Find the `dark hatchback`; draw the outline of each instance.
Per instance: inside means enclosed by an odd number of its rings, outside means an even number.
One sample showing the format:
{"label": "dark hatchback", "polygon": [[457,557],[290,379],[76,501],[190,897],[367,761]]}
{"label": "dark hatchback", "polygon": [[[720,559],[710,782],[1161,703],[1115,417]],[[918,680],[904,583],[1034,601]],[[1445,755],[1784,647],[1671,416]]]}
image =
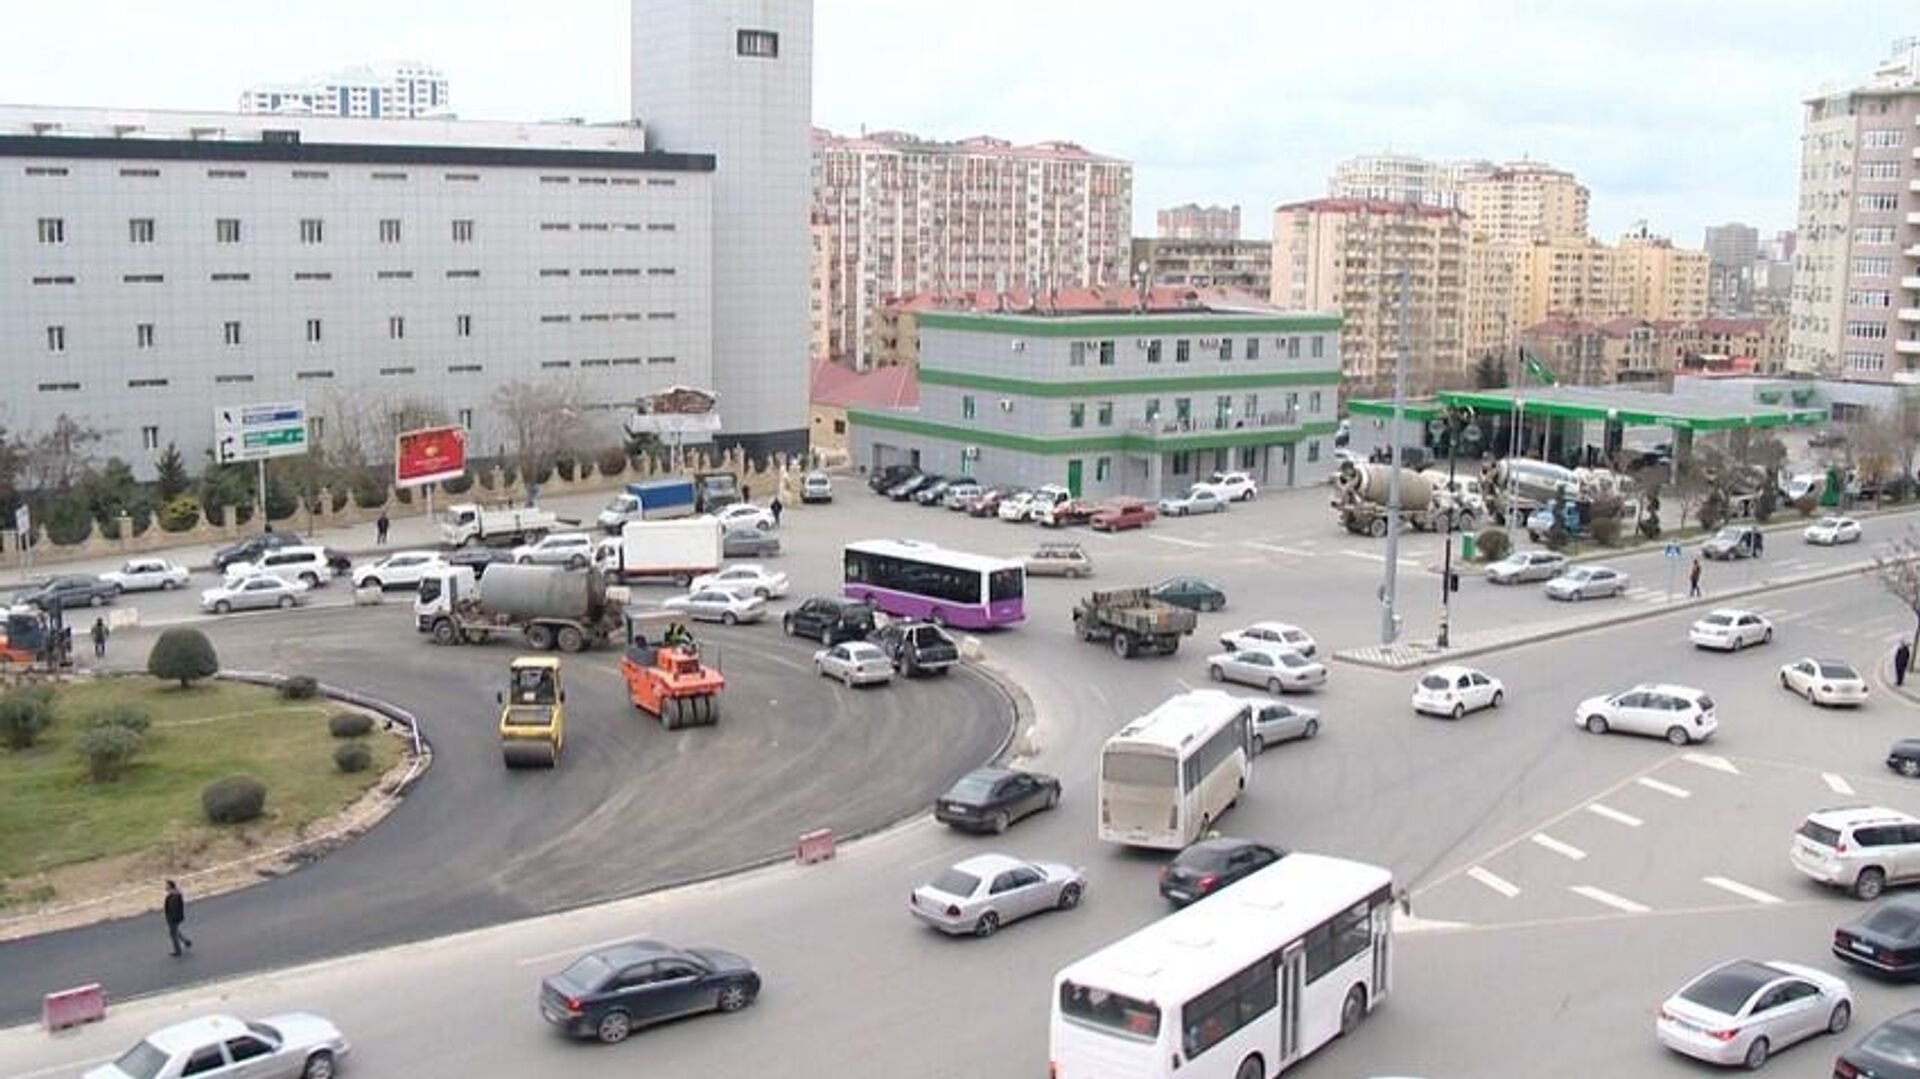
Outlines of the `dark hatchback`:
{"label": "dark hatchback", "polygon": [[935,819],[956,828],[1003,833],[1010,824],[1034,813],[1054,808],[1060,800],[1061,784],[1055,777],[1012,769],[984,768],[963,775],[935,802]]}
{"label": "dark hatchback", "polygon": [[214,569],[224,571],[229,564],[236,562],[255,562],[266,552],[289,546],[299,546],[304,544],[297,534],[286,532],[267,532],[248,537],[228,546],[215,551],[212,557]]}
{"label": "dark hatchback", "polygon": [[1895,742],[1888,752],[1887,764],[1890,769],[1910,778],[1920,778],[1920,739],[1902,739]]}
{"label": "dark hatchback", "polygon": [[782,623],[785,635],[813,637],[829,647],[842,642],[866,639],[876,629],[873,607],[863,601],[832,597],[814,597],[783,614]]}
{"label": "dark hatchback", "polygon": [[539,1006],[544,1019],[573,1036],[591,1036],[607,1044],[618,1043],[639,1027],[705,1011],[736,1012],[754,1001],[762,985],[749,960],[729,952],[707,948],[680,949],[657,941],[641,940],[585,954],[561,972],[543,979]]}
{"label": "dark hatchback", "polygon": [[1859,1042],[1836,1058],[1831,1074],[1837,1079],[1920,1079],[1920,1009],[1899,1014],[1876,1027]]}
{"label": "dark hatchback", "polygon": [[1176,906],[1183,906],[1210,895],[1283,858],[1287,852],[1267,845],[1244,839],[1222,837],[1202,840],[1183,849],[1162,871],[1159,878],[1159,893]]}
{"label": "dark hatchback", "polygon": [[1151,596],[1164,602],[1202,612],[1223,610],[1227,602],[1225,592],[1199,578],[1181,577],[1166,580],[1154,585],[1149,591]]}
{"label": "dark hatchback", "polygon": [[1858,918],[1837,928],[1834,933],[1831,950],[1840,959],[1889,975],[1908,977],[1920,972],[1920,896],[1904,895],[1882,901]]}

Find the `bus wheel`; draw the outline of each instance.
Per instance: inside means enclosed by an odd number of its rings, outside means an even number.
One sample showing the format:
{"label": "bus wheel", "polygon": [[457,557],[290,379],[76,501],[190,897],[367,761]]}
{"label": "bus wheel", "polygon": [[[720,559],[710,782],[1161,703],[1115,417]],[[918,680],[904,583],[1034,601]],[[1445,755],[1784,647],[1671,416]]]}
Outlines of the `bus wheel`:
{"label": "bus wheel", "polygon": [[1354,985],[1349,991],[1342,1005],[1340,1016],[1340,1035],[1344,1036],[1356,1028],[1366,1016],[1366,989],[1360,985]]}
{"label": "bus wheel", "polygon": [[1257,1053],[1250,1056],[1242,1062],[1235,1074],[1235,1079],[1265,1079],[1264,1061]]}

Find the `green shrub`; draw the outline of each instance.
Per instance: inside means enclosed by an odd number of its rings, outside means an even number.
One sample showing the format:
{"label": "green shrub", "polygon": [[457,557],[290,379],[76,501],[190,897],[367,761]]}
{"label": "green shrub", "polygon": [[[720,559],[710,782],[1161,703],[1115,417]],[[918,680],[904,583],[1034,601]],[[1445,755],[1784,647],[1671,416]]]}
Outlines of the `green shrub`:
{"label": "green shrub", "polygon": [[151,727],[151,717],[144,711],[134,706],[121,704],[107,706],[96,710],[87,717],[85,724],[86,728],[116,727],[132,731],[143,736]]}
{"label": "green shrub", "polygon": [[628,464],[628,456],[623,448],[615,447],[601,451],[596,458],[596,468],[601,475],[609,477],[619,476],[626,471]]}
{"label": "green shrub", "polygon": [[305,700],[314,698],[318,694],[319,684],[314,677],[307,675],[296,675],[286,678],[278,687],[278,695],[285,700]]}
{"label": "green shrub", "polygon": [[460,494],[465,493],[471,489],[473,482],[471,472],[439,482],[443,491],[450,494]]}
{"label": "green shrub", "polygon": [[1490,527],[1481,530],[1476,537],[1476,546],[1479,559],[1488,562],[1497,561],[1505,557],[1511,552],[1512,546],[1511,538],[1504,529]]}
{"label": "green shrub", "polygon": [[349,774],[363,772],[371,766],[373,756],[371,750],[363,741],[351,741],[336,746],[333,755],[334,763],[341,772]]}
{"label": "green shrub", "polygon": [[1597,517],[1590,522],[1590,530],[1594,539],[1602,545],[1611,547],[1617,545],[1621,535],[1622,527],[1620,519],[1616,517]]}
{"label": "green shrub", "polygon": [[257,819],[263,812],[267,792],[264,784],[252,775],[236,774],[217,779],[202,789],[201,800],[204,813],[211,822],[218,824],[238,824]]}
{"label": "green shrub", "polygon": [[10,750],[24,750],[33,747],[40,734],[52,723],[52,710],[47,698],[29,690],[17,690],[0,698],[0,735]]}
{"label": "green shrub", "polygon": [[25,698],[39,702],[50,709],[55,696],[53,685],[43,682],[37,682],[32,684],[21,686],[11,691],[8,695]]}
{"label": "green shrub", "polygon": [[356,738],[364,736],[372,730],[373,724],[372,718],[364,714],[353,712],[340,712],[331,716],[328,721],[329,732],[335,738]]}
{"label": "green shrub", "polygon": [[75,741],[75,747],[87,763],[89,776],[94,782],[111,782],[121,777],[135,755],[144,748],[144,738],[140,732],[125,726],[109,723],[90,726],[81,732]]}
{"label": "green shrub", "polygon": [[176,627],[164,630],[151,649],[147,663],[148,673],[159,679],[179,682],[182,688],[187,688],[193,681],[213,676],[220,669],[217,654],[207,637],[197,629]]}

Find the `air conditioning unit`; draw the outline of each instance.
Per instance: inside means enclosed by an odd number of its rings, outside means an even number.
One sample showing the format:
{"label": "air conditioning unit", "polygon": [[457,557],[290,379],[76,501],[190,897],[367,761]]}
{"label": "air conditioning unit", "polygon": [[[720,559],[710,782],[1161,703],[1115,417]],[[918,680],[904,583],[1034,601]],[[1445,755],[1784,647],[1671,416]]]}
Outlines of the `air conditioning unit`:
{"label": "air conditioning unit", "polygon": [[1149,342],[1145,339],[1136,339],[1136,349],[1143,351],[1149,349]]}
{"label": "air conditioning unit", "polygon": [[1219,338],[1200,338],[1198,342],[1199,347],[1203,348],[1217,348],[1219,345]]}
{"label": "air conditioning unit", "polygon": [[961,458],[965,461],[978,461],[980,454],[979,446],[967,446],[962,448]]}
{"label": "air conditioning unit", "polygon": [[998,406],[1002,412],[1012,412],[1014,404],[1012,398],[1002,398],[998,400]]}
{"label": "air conditioning unit", "polygon": [[1025,350],[1025,342],[1021,339],[1015,339],[1010,342],[1010,350],[1016,352],[1021,352]]}

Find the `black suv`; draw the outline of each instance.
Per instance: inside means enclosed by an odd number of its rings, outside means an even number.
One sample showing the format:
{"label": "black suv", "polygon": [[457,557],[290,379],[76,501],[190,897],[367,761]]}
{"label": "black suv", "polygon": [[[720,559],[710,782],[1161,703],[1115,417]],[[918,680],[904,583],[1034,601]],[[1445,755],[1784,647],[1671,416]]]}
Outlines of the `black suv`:
{"label": "black suv", "polygon": [[264,553],[281,547],[302,545],[303,541],[295,533],[269,532],[252,536],[215,551],[212,558],[214,568],[223,572],[230,563],[255,561]]}
{"label": "black suv", "polygon": [[782,621],[784,631],[790,636],[800,635],[816,638],[829,647],[840,642],[864,640],[876,629],[873,608],[865,602],[842,598],[816,597],[807,600],[784,615]]}
{"label": "black suv", "polygon": [[921,622],[894,622],[875,631],[871,638],[891,659],[896,670],[910,677],[923,673],[946,674],[959,660],[958,646],[950,636],[933,624]]}

